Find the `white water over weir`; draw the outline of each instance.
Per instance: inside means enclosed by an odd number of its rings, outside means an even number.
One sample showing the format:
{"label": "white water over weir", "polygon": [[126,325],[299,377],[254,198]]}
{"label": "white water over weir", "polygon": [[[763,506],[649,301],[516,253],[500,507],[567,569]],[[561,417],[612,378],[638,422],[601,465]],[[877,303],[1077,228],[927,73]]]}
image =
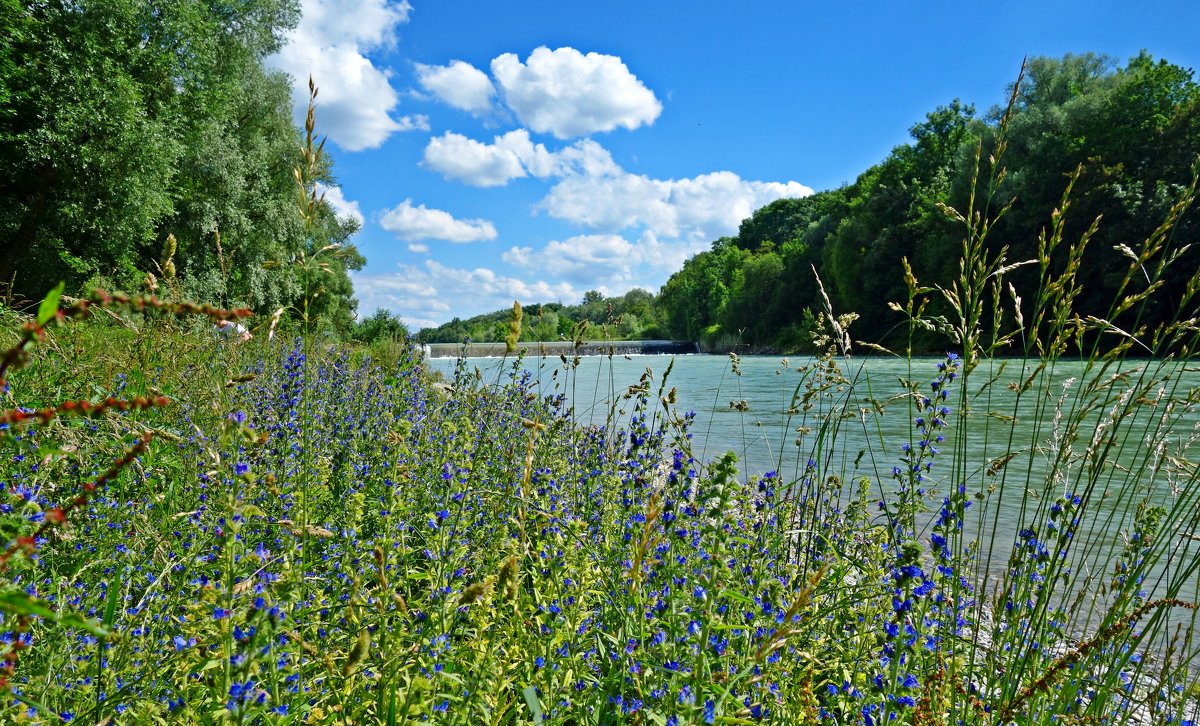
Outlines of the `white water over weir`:
{"label": "white water over weir", "polygon": [[[652,340],[632,340],[628,341],[599,341],[585,342],[577,347],[573,341],[519,342],[516,351],[524,350],[531,355],[545,356],[568,355],[669,355],[696,354],[701,352],[698,343],[689,341]],[[505,355],[506,347],[504,342],[485,343],[432,343],[423,346],[425,355],[429,358],[485,357],[500,357]]]}

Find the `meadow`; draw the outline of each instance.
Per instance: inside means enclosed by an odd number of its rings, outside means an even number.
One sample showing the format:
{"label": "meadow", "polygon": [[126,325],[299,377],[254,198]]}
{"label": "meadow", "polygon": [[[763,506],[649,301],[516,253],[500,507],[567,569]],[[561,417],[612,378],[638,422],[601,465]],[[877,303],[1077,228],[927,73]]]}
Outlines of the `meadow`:
{"label": "meadow", "polygon": [[[817,319],[817,356],[799,362],[789,410],[800,466],[746,477],[733,454],[699,455],[692,445],[697,416],[679,405],[669,365],[626,382],[603,423],[575,414],[580,358],[562,355],[548,391],[523,367],[515,314],[505,366],[488,376],[463,361],[442,381],[428,374],[411,340],[358,348],[333,343],[302,326],[240,343],[214,335],[211,322],[243,314],[193,304],[99,293],[80,301],[51,292],[33,316],[3,310],[0,425],[1,723],[211,724],[528,723],[1183,724],[1196,718],[1199,478],[1194,449],[1200,391],[1185,384],[1196,368],[1198,271],[1190,271],[1180,310],[1152,327],[1140,323],[1184,245],[1171,232],[1197,195],[1195,181],[1152,236],[1123,250],[1128,263],[1107,317],[1073,315],[1088,239],[1063,240],[1071,187],[1036,248],[1037,288],[1016,291],[1005,278],[1019,264],[987,242],[991,222],[1009,208],[983,196],[963,210],[944,209],[964,227],[958,279],[950,286],[923,286],[903,262],[907,299],[894,302],[911,339],[936,333],[954,348],[933,362],[899,351],[910,372],[885,388],[854,376],[853,316],[827,308]],[[863,473],[839,442],[850,426],[878,432],[869,455],[885,465]],[[309,224],[318,201],[298,171]],[[997,519],[1001,500],[1018,511],[1016,527]],[[321,249],[308,258],[303,282],[320,272]]]}
{"label": "meadow", "polygon": [[[804,362],[793,398],[798,447],[810,455],[798,475],[741,477],[733,454],[700,461],[691,449],[694,413],[678,410],[668,368],[629,383],[606,426],[577,422],[563,395],[536,387],[518,356],[489,378],[462,361],[451,378],[433,380],[409,342],[363,351],[296,340],[235,342],[213,337],[209,323],[172,307],[96,298],[90,319],[73,322],[81,304],[45,305],[5,358],[6,395],[21,404],[4,413],[4,526],[5,723],[168,723],[663,723],[1060,723],[1183,723],[1195,711],[1196,468],[1187,455],[1195,436],[1196,391],[1174,387],[1182,361],[1125,360],[1119,351],[1098,355],[1069,386],[1051,378],[1052,357],[989,376],[1034,404],[1040,425],[1005,456],[981,461],[959,456],[975,433],[1003,440],[1003,419],[975,414],[960,396],[981,360],[949,354],[935,364],[914,361],[913,380],[890,393],[855,386],[834,336],[823,356]],[[908,421],[909,437],[879,443],[895,465],[881,477],[848,477],[835,441],[866,405]],[[1074,538],[1083,521],[1097,517],[1125,546],[1102,572],[1086,569],[1095,538]],[[1002,496],[1021,500],[1024,526],[1015,532],[988,519]],[[1007,568],[988,572],[978,555],[986,548],[1010,548]],[[568,388],[580,362],[567,356],[554,376]],[[1049,475],[1028,476],[1033,451],[1053,462]],[[1002,429],[981,432],[974,416]]]}

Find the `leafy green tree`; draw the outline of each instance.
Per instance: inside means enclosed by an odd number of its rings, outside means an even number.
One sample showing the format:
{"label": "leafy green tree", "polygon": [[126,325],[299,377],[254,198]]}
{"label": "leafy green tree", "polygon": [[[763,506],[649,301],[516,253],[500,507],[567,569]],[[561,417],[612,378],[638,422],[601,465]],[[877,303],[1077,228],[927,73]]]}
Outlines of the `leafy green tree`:
{"label": "leafy green tree", "polygon": [[[277,50],[299,17],[296,0],[247,0],[234,4],[189,0],[0,0],[0,202],[0,278],[15,279],[17,291],[33,299],[61,278],[75,289],[99,278],[119,286],[138,285],[144,271],[152,271],[166,235],[173,234],[179,243],[175,262],[184,293],[226,304],[248,304],[264,312],[293,305],[302,293],[299,274],[288,264],[308,245],[344,244],[355,229],[322,204],[321,221],[307,229],[297,212],[293,170],[300,161],[288,78],[264,68],[261,59]],[[340,330],[348,329],[354,312],[347,270],[362,266],[362,257],[350,249],[331,263],[318,313]],[[327,159],[317,169],[313,181],[333,183]]]}
{"label": "leafy green tree", "polygon": [[771,341],[788,321],[785,301],[780,294],[785,266],[782,259],[774,250],[767,250],[747,260],[735,282],[728,302],[721,317],[721,326],[724,331],[739,333],[742,340],[750,345],[762,345]]}
{"label": "leafy green tree", "polygon": [[732,238],[722,238],[714,242],[710,251],[702,252],[689,259],[680,271],[671,276],[660,292],[660,302],[667,331],[673,338],[698,341],[704,331],[718,324],[745,262],[752,254],[735,246]]}
{"label": "leafy green tree", "polygon": [[539,341],[553,341],[559,339],[559,329],[560,319],[558,313],[547,306],[537,306],[536,312],[530,312],[526,318],[528,323],[523,336],[526,340]]}
{"label": "leafy green tree", "polygon": [[882,162],[861,175],[847,193],[846,213],[830,236],[824,251],[824,277],[841,310],[858,312],[862,318],[856,326],[860,338],[886,341],[898,332],[899,318],[887,308],[887,303],[904,299],[901,259],[906,258],[916,267],[918,276],[928,282],[945,282],[958,252],[958,232],[937,206],[946,200],[960,155],[960,148],[969,137],[974,109],[955,100],[948,106],[939,107],[909,131],[915,143],[898,146]]}
{"label": "leafy green tree", "polygon": [[400,317],[383,308],[379,308],[371,316],[356,322],[351,337],[355,340],[368,344],[384,340],[403,340],[409,336],[409,330]]}
{"label": "leafy green tree", "polygon": [[756,251],[766,242],[773,242],[777,247],[798,236],[813,221],[819,205],[807,198],[785,198],[774,201],[758,209],[748,218],[741,222],[734,244],[743,250]]}
{"label": "leafy green tree", "polygon": [[[661,307],[658,298],[648,291],[636,288],[620,296],[608,298],[598,291],[588,291],[579,305],[563,305],[559,303],[532,304],[524,308],[521,341],[552,341],[570,338],[577,321],[587,321],[591,326],[584,338],[595,339],[605,334],[611,339],[657,338],[663,335],[660,320]],[[417,337],[422,342],[485,342],[504,339],[512,311],[507,309],[476,316],[465,321],[457,318],[439,327],[420,330]]]}
{"label": "leafy green tree", "polygon": [[0,276],[6,280],[22,269],[18,289],[36,295],[61,273],[77,281],[100,271],[127,277],[136,271],[140,255],[154,245],[156,221],[171,211],[172,169],[183,145],[174,131],[177,122],[176,87],[189,84],[169,45],[165,47],[139,2],[23,3],[15,10],[19,32],[10,39],[10,52],[25,60],[6,80],[5,106],[0,116],[0,236],[7,241],[0,252]]}
{"label": "leafy green tree", "polygon": [[[1079,97],[1112,85],[1116,61],[1109,56],[1088,52],[1081,54],[1067,54],[1061,58],[1037,57],[1029,60],[1018,91],[1016,109],[1021,112],[1037,108],[1047,109],[1062,106]],[[992,111],[993,118],[997,118],[1001,109],[997,108]]]}
{"label": "leafy green tree", "polygon": [[[1200,91],[1190,71],[1141,54],[1121,69],[1106,57],[1089,55],[1031,60],[1029,73],[1019,89],[1005,160],[1009,172],[1000,191],[1001,200],[1016,199],[1011,210],[995,229],[995,236],[1010,245],[1010,259],[1029,259],[1035,255],[1038,236],[1059,205],[1069,177],[1077,167],[1081,170],[1071,195],[1071,208],[1066,218],[1064,239],[1077,241],[1094,219],[1104,218],[1088,248],[1084,263],[1094,284],[1086,286],[1078,303],[1081,312],[1106,318],[1114,287],[1122,278],[1128,262],[1116,248],[1118,244],[1136,245],[1151,235],[1190,178],[1192,165],[1200,154],[1200,125],[1194,119],[1200,109]],[[1144,314],[1140,323],[1150,325],[1174,316],[1187,272],[1200,264],[1195,250],[1189,250],[1185,259],[1174,265],[1162,293],[1154,296],[1149,318]],[[1178,248],[1195,231],[1195,211],[1179,223],[1171,242]],[[1031,268],[1014,273],[1015,282],[1029,288],[1036,283]],[[985,154],[994,147],[994,129],[985,129]]]}

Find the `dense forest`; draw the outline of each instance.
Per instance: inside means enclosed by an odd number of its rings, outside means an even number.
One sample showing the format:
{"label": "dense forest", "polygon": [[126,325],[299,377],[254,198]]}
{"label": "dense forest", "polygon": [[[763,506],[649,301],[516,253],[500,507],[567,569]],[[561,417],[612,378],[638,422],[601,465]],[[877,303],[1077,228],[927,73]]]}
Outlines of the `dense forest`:
{"label": "dense forest", "polygon": [[[0,0],[0,284],[8,300],[36,300],[61,280],[71,293],[95,285],[192,297],[228,306],[247,305],[265,315],[310,299],[312,315],[341,333],[352,327],[354,304],[348,272],[365,262],[348,241],[358,223],[338,219],[328,204],[317,203],[307,216],[298,212],[297,168],[305,166],[304,139],[293,120],[290,80],[262,64],[299,20],[299,4],[293,0],[246,0],[238,3],[120,0]],[[326,254],[320,279],[305,295],[305,260],[330,244],[339,244],[338,254]],[[304,180],[311,190],[333,183],[328,157],[321,157]]]}
{"label": "dense forest", "polygon": [[[806,197],[776,200],[742,222],[736,236],[714,240],[711,249],[689,259],[651,299],[640,295],[632,319],[608,328],[612,338],[666,337],[784,352],[806,350],[817,315],[824,307],[813,271],[818,272],[835,311],[859,313],[854,338],[894,346],[909,335],[904,316],[888,306],[907,297],[902,260],[907,259],[921,286],[946,285],[956,276],[965,226],[945,209],[966,210],[974,192],[978,211],[998,219],[989,231],[988,244],[993,252],[1006,247],[1009,262],[1031,259],[1076,170],[1062,238],[1077,241],[1097,218],[1103,218],[1082,261],[1089,282],[1078,303],[1084,313],[1104,317],[1127,261],[1119,245],[1136,246],[1156,229],[1193,176],[1200,151],[1200,89],[1190,71],[1143,53],[1121,68],[1111,59],[1091,54],[1031,59],[1019,84],[1003,135],[1003,154],[995,169],[1004,107],[981,113],[958,100],[936,109],[910,129],[911,139],[848,185]],[[500,340],[503,311],[421,332],[427,341]],[[1173,315],[1184,292],[1185,275],[1200,265],[1200,250],[1192,248],[1173,267],[1176,276],[1155,292],[1152,324]],[[526,328],[526,340],[553,339],[580,319],[597,320],[602,297],[590,292],[591,306],[550,306],[556,325]],[[1195,241],[1200,223],[1194,210],[1177,224],[1168,243],[1178,250]],[[1008,273],[1018,290],[1036,291],[1038,283],[1031,266]],[[946,342],[934,332],[923,331],[914,342],[918,348],[937,349]],[[612,299],[610,320],[619,320],[626,310],[620,297]]]}

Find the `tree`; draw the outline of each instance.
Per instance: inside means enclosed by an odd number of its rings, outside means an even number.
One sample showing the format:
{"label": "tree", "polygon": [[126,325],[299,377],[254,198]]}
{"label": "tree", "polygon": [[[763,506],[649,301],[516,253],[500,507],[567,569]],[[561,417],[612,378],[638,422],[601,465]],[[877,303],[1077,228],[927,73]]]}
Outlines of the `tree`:
{"label": "tree", "polygon": [[531,318],[527,316],[529,323],[525,329],[525,339],[535,341],[553,341],[558,339],[560,319],[558,314],[546,306],[539,306],[536,314]]}
{"label": "tree", "polygon": [[780,255],[770,250],[747,260],[731,291],[730,298],[721,317],[721,329],[730,332],[741,332],[742,341],[752,345],[763,345],[769,343],[787,322],[786,302],[780,294],[784,265]]}
{"label": "tree", "polygon": [[[1046,108],[1061,106],[1078,97],[1092,92],[1111,83],[1116,65],[1115,60],[1108,56],[1088,52],[1081,54],[1067,54],[1061,58],[1036,57],[1028,61],[1018,94],[1018,110],[1023,111],[1038,107]],[[995,118],[1001,109],[996,108],[991,115]]]}
{"label": "tree", "polygon": [[806,198],[784,198],[774,201],[758,209],[748,218],[741,222],[734,244],[743,250],[756,251],[766,242],[773,242],[777,247],[798,236],[814,219],[814,215],[819,212],[818,205]]}
{"label": "tree", "polygon": [[[264,69],[261,59],[277,50],[299,17],[296,0],[245,0],[235,4],[190,0],[1,0],[0,33],[0,251],[0,276],[6,281],[16,273],[16,290],[34,299],[60,278],[75,289],[99,277],[122,286],[137,284],[145,270],[152,270],[167,233],[179,240],[176,264],[186,293],[225,304],[248,304],[263,312],[293,304],[302,291],[296,270],[285,264],[309,244],[344,243],[356,229],[323,204],[320,222],[306,231],[296,208],[293,169],[299,162],[288,78]],[[349,249],[332,266],[321,311],[339,328],[348,328],[353,310],[347,270],[362,266],[361,256]],[[315,182],[333,183],[327,160],[317,171]]]}
{"label": "tree", "polygon": [[957,257],[960,235],[937,205],[947,199],[964,143],[970,138],[974,108],[955,100],[949,106],[940,106],[909,130],[914,142],[896,147],[884,160],[861,175],[847,191],[845,214],[829,237],[823,253],[824,263],[822,274],[841,310],[859,312],[858,334],[865,339],[887,341],[888,336],[898,333],[899,318],[889,310],[887,303],[902,301],[906,293],[903,283],[901,260],[907,258],[925,283],[946,282]]}
{"label": "tree", "polygon": [[730,293],[741,273],[741,267],[752,254],[735,246],[732,238],[722,238],[714,242],[710,251],[702,252],[688,259],[680,271],[671,276],[660,291],[659,302],[667,332],[673,338],[698,341],[705,330],[718,323],[730,298]]}
{"label": "tree", "polygon": [[[1069,177],[1077,168],[1082,171],[1071,193],[1071,208],[1065,219],[1064,240],[1076,241],[1096,218],[1103,219],[1083,261],[1089,280],[1077,304],[1080,312],[1107,319],[1115,285],[1122,279],[1129,262],[1115,249],[1117,244],[1137,245],[1153,232],[1191,177],[1191,166],[1200,153],[1200,125],[1194,120],[1200,108],[1200,91],[1190,71],[1141,54],[1119,70],[1110,59],[1089,54],[1058,59],[1041,58],[1030,61],[1030,79],[1023,81],[1008,132],[1008,151],[1004,160],[1009,172],[999,192],[1003,200],[1016,199],[1011,210],[996,227],[992,236],[1010,245],[1010,260],[1030,259],[1035,255],[1038,236],[1059,205]],[[1152,298],[1150,314],[1144,311],[1137,324],[1151,326],[1174,315],[1188,275],[1200,262],[1194,249],[1173,266],[1162,291]],[[1176,228],[1171,243],[1180,246],[1194,230],[1196,214],[1193,210]],[[1017,285],[1031,290],[1037,283],[1032,266],[1010,275]],[[985,156],[995,146],[994,129],[986,129]],[[1063,263],[1056,256],[1051,265]]]}
{"label": "tree", "polygon": [[379,308],[371,316],[356,323],[351,337],[355,340],[368,344],[383,340],[404,340],[409,334],[408,328],[400,318],[386,309]]}
{"label": "tree", "polygon": [[171,171],[182,146],[172,132],[175,124],[175,69],[169,48],[143,42],[147,24],[136,2],[81,3],[81,7],[63,2],[23,3],[18,11],[20,32],[10,40],[12,53],[26,61],[7,79],[4,108],[0,116],[0,234],[7,241],[0,251],[0,278],[10,279],[21,265],[35,288],[23,287],[34,296],[51,281],[36,271],[73,273],[76,279],[96,272],[129,273],[136,269],[137,258],[155,239],[155,222],[171,210]]}

